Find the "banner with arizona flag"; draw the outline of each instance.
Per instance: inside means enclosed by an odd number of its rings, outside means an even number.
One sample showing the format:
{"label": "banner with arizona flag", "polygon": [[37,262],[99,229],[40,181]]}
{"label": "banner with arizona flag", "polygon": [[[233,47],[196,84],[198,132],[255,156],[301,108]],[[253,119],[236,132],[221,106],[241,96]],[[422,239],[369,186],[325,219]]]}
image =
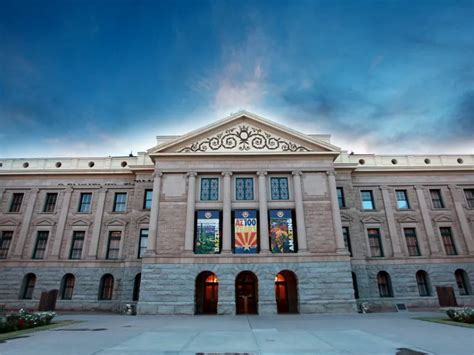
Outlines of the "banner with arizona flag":
{"label": "banner with arizona flag", "polygon": [[257,253],[258,244],[257,237],[257,219],[256,210],[234,210],[234,249],[235,253],[249,253],[247,254]]}

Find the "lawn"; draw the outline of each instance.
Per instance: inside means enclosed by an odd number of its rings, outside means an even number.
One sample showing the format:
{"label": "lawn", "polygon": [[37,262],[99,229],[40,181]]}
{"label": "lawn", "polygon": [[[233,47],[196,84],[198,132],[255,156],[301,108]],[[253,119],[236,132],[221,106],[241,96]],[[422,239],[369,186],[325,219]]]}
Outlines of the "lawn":
{"label": "lawn", "polygon": [[66,320],[61,320],[59,321],[52,321],[50,324],[42,326],[21,330],[5,333],[0,333],[0,343],[1,343],[9,339],[26,336],[29,334],[39,331],[48,330],[65,326],[78,323],[82,323],[84,321]]}
{"label": "lawn", "polygon": [[460,322],[456,322],[450,319],[451,318],[437,317],[416,317],[412,319],[414,319],[431,322],[443,324],[456,326],[474,329],[474,324],[464,323]]}

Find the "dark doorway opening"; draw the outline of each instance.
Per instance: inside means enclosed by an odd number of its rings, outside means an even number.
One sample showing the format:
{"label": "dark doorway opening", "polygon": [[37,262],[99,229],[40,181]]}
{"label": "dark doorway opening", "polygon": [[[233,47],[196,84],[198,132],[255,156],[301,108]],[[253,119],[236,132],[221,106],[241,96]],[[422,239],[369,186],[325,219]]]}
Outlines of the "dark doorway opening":
{"label": "dark doorway opening", "polygon": [[457,307],[457,304],[453,288],[451,287],[447,287],[437,286],[436,288],[440,307]]}
{"label": "dark doorway opening", "polygon": [[284,270],[277,274],[275,278],[275,293],[277,308],[278,313],[298,313],[297,286],[296,276],[293,272],[288,270]]}
{"label": "dark doorway opening", "polygon": [[235,285],[236,295],[236,314],[258,314],[258,282],[257,278],[255,274],[249,271],[244,271],[239,273],[236,279]]}
{"label": "dark doorway opening", "polygon": [[217,276],[213,273],[208,271],[204,271],[199,274],[196,279],[196,284],[195,291],[196,289],[195,300],[195,314],[217,314],[218,296],[218,280]]}

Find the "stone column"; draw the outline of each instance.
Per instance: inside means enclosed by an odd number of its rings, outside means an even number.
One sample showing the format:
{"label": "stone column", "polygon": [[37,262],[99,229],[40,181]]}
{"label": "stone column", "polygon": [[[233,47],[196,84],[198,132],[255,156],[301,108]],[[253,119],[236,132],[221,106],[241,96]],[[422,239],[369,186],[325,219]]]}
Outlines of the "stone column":
{"label": "stone column", "polygon": [[454,185],[449,185],[448,187],[450,190],[453,200],[455,208],[456,214],[458,218],[461,228],[462,233],[464,237],[469,254],[474,254],[474,243],[473,236],[469,227],[469,225],[463,208],[464,198],[461,191]]}
{"label": "stone column", "polygon": [[299,171],[292,172],[293,177],[294,191],[294,195],[296,214],[297,229],[298,247],[299,251],[303,252],[307,251],[307,244],[305,222],[302,190],[301,179],[302,173],[303,172]]}
{"label": "stone column", "polygon": [[222,173],[224,177],[223,182],[223,242],[222,251],[225,253],[229,253],[231,250],[231,230],[232,232],[231,223],[231,203],[232,199],[231,188],[231,180],[232,172],[227,171]]}
{"label": "stone column", "polygon": [[154,175],[153,187],[152,200],[152,204],[150,214],[150,216],[148,242],[146,254],[147,256],[151,256],[156,255],[156,251],[158,234],[158,225],[159,211],[161,187],[162,172],[155,172]]}
{"label": "stone column", "polygon": [[344,240],[342,228],[341,218],[338,199],[337,196],[337,189],[335,175],[335,171],[329,171],[327,172],[331,204],[332,217],[333,223],[333,227],[335,232],[336,242],[336,251],[339,253],[348,253],[348,250],[346,250]]}
{"label": "stone column", "polygon": [[422,216],[423,222],[427,236],[428,240],[429,247],[432,255],[440,255],[440,251],[437,243],[435,234],[431,220],[429,215],[429,211],[425,200],[424,191],[423,187],[419,186],[415,186],[415,188]]}
{"label": "stone column", "polygon": [[[0,205],[1,207],[3,197],[4,191],[3,189],[0,189]],[[3,212],[1,211],[0,211],[1,214]],[[6,212],[6,209],[5,210]]]}
{"label": "stone column", "polygon": [[184,250],[187,252],[193,252],[194,233],[195,213],[195,194],[196,180],[197,172],[191,172],[187,174],[188,180],[188,188],[187,203],[186,220],[185,243]]}
{"label": "stone column", "polygon": [[51,257],[59,259],[60,255],[61,244],[64,237],[64,232],[67,218],[68,214],[71,197],[73,190],[72,188],[65,188],[64,196],[60,211],[57,229],[52,248]]}
{"label": "stone column", "polygon": [[261,171],[257,173],[258,177],[259,195],[259,223],[260,245],[260,253],[270,253],[269,240],[269,234],[268,215],[267,200],[266,179],[267,171]]}
{"label": "stone column", "polygon": [[387,220],[390,237],[394,257],[402,257],[403,255],[401,248],[400,241],[395,222],[389,191],[387,187],[380,187],[382,193],[384,208]]}
{"label": "stone column", "polygon": [[98,190],[98,199],[94,222],[93,227],[92,235],[89,247],[88,255],[88,259],[96,259],[98,256],[98,249],[100,236],[101,232],[102,222],[105,204],[106,199],[107,189],[103,187]]}
{"label": "stone column", "polygon": [[15,249],[14,257],[22,258],[22,256],[31,221],[34,210],[34,206],[38,195],[39,189],[31,189],[29,195],[27,204],[23,218],[18,240]]}

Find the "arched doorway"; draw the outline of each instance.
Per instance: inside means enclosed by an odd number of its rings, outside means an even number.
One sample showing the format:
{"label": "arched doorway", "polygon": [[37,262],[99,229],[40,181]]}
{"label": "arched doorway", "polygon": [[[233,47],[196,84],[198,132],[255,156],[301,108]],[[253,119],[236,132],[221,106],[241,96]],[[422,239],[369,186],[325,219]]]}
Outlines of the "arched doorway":
{"label": "arched doorway", "polygon": [[298,313],[297,287],[297,283],[295,274],[291,271],[287,270],[283,270],[275,276],[275,293],[277,308],[278,313]]}
{"label": "arched doorway", "polygon": [[199,274],[196,279],[195,294],[195,314],[217,314],[218,294],[218,280],[217,276],[213,273],[208,271],[204,271]]}
{"label": "arched doorway", "polygon": [[236,278],[235,286],[236,294],[236,314],[258,314],[258,282],[257,278],[255,274],[249,271],[242,271]]}

